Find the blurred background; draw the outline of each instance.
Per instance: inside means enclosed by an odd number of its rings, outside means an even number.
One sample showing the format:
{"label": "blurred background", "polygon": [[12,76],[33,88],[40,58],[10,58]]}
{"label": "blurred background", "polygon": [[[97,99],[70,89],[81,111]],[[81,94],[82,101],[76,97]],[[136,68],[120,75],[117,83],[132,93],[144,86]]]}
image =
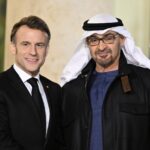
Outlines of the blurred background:
{"label": "blurred background", "polygon": [[77,44],[81,37],[83,32],[82,27],[83,22],[89,18],[99,13],[108,13],[122,19],[125,26],[131,33],[138,47],[141,47],[142,51],[150,58],[150,0],[91,0],[93,1],[85,0],[79,0],[81,1],[73,0],[45,0],[47,1],[39,0],[6,0],[0,0],[0,71],[8,69],[12,65],[14,61],[14,56],[9,52],[10,37],[9,39],[11,29],[14,24],[23,17],[30,15],[36,15],[40,17],[46,21],[51,31],[52,37],[50,44],[49,53],[46,62],[42,68],[41,73],[56,82],[59,82],[60,75],[65,65],[68,61],[74,52]]}
{"label": "blurred background", "polygon": [[0,0],[0,73],[4,68],[3,69],[4,65],[4,46],[5,32],[5,25],[6,11],[6,1],[4,0]]}

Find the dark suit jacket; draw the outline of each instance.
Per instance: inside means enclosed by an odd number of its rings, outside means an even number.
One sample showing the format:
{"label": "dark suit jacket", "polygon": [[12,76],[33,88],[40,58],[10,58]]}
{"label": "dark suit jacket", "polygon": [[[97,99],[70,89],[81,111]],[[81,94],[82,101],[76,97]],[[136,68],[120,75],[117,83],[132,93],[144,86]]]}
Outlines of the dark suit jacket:
{"label": "dark suit jacket", "polygon": [[60,114],[60,89],[59,85],[49,80],[42,76],[39,77],[43,85],[47,97],[50,110],[50,120],[49,124],[48,133],[45,140],[44,135],[42,132],[41,123],[36,109],[29,93],[27,89],[14,69],[12,67],[4,72],[0,74],[0,150],[59,150],[61,145]]}

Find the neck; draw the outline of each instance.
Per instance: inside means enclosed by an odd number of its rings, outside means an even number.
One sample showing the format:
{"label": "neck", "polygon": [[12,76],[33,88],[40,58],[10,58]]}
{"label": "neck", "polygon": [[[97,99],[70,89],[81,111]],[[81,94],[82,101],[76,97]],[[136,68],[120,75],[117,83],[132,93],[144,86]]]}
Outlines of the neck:
{"label": "neck", "polygon": [[101,66],[97,64],[96,63],[96,68],[95,68],[97,72],[108,72],[118,70],[118,65],[105,66]]}

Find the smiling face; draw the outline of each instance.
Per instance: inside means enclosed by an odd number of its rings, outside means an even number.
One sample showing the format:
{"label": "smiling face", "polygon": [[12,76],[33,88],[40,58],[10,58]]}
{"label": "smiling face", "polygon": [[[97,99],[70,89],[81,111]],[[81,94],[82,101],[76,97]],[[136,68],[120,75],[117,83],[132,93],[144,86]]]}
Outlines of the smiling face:
{"label": "smiling face", "polygon": [[46,33],[41,31],[37,29],[32,29],[25,25],[22,25],[18,30],[15,36],[15,41],[11,43],[11,50],[12,52],[15,56],[15,63],[22,69],[27,73],[33,76],[37,75],[41,67],[45,61],[48,49],[48,37]]}
{"label": "smiling face", "polygon": [[116,70],[118,69],[120,53],[121,46],[122,46],[124,42],[124,38],[120,35],[114,32],[110,31],[102,35],[96,34],[94,34],[87,38],[87,44],[90,50],[90,52],[92,57],[96,63],[96,70],[99,72],[105,72],[109,71]]}

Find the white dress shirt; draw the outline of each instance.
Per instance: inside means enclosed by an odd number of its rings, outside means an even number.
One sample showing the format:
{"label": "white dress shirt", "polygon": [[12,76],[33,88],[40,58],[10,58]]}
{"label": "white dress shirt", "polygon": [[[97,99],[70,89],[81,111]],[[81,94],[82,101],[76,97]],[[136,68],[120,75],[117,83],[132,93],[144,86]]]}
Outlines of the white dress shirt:
{"label": "white dress shirt", "polygon": [[[46,134],[47,132],[50,118],[50,112],[48,103],[46,95],[42,84],[39,77],[39,73],[38,75],[34,76],[34,78],[38,79],[38,84],[39,88],[42,98],[44,104],[46,119]],[[24,83],[30,94],[31,94],[32,90],[32,86],[26,81],[31,78],[32,78],[32,76],[28,74],[15,64],[13,66],[14,69],[17,73],[21,79],[23,83]]]}

